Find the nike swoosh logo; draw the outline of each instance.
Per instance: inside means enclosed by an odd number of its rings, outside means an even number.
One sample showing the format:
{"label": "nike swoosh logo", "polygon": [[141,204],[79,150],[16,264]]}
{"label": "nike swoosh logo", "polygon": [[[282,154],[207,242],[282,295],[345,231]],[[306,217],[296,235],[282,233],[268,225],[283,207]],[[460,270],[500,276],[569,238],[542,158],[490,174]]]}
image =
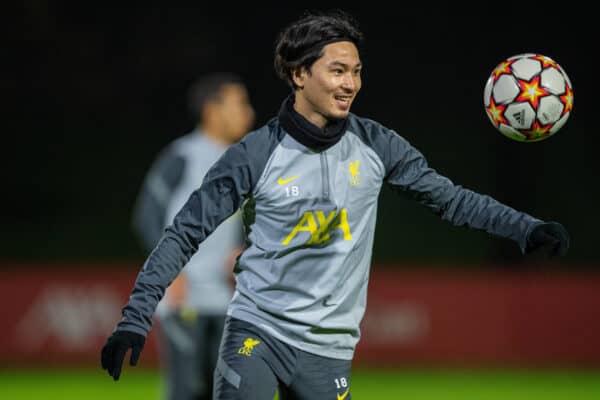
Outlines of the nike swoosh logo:
{"label": "nike swoosh logo", "polygon": [[297,175],[289,178],[283,179],[280,177],[277,182],[279,186],[280,185],[284,185],[298,178],[298,176]]}
{"label": "nike swoosh logo", "polygon": [[340,395],[341,394],[337,394],[337,399],[340,400],[344,400],[347,396],[349,393],[349,389],[347,389],[344,393]]}

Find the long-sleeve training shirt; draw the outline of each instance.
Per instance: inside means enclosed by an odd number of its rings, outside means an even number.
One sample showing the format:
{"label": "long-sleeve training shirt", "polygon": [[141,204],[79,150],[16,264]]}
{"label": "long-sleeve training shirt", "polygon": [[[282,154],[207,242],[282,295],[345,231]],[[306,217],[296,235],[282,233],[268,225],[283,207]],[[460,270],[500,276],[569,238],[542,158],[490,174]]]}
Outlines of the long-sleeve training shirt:
{"label": "long-sleeve training shirt", "polygon": [[513,240],[525,251],[527,233],[540,221],[495,200],[457,185],[431,168],[422,154],[397,133],[372,120],[349,114],[342,137],[335,144],[317,150],[299,142],[293,124],[282,127],[281,117],[273,119],[229,149],[210,169],[201,187],[193,193],[146,262],[137,278],[130,300],[123,310],[123,319],[116,328],[146,334],[151,326],[151,316],[165,289],[200,244],[229,216],[241,207],[246,228],[247,246],[236,264],[236,290],[227,314],[256,325],[284,342],[308,352],[339,359],[351,359],[360,336],[359,324],[365,312],[369,274],[376,221],[378,195],[384,182],[400,192],[414,199],[452,225],[468,227]]}

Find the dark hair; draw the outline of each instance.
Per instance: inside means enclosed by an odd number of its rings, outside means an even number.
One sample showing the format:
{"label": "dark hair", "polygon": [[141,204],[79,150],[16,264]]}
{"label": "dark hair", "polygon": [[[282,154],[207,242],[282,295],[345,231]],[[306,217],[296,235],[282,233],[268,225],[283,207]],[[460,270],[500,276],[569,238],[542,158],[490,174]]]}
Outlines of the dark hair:
{"label": "dark hair", "polygon": [[202,110],[206,103],[210,101],[218,100],[220,95],[220,91],[225,84],[243,84],[243,81],[241,77],[233,73],[227,72],[217,72],[202,76],[194,82],[191,85],[188,90],[188,105],[189,111],[194,118],[199,118]]}
{"label": "dark hair", "polygon": [[278,77],[285,81],[293,88],[296,88],[292,78],[293,72],[299,68],[305,68],[309,70],[313,63],[323,56],[323,46],[336,41],[351,41],[358,47],[363,39],[363,35],[359,29],[356,20],[349,14],[341,10],[335,10],[327,12],[305,12],[302,17],[290,24],[281,31],[277,39],[275,48],[274,67]]}

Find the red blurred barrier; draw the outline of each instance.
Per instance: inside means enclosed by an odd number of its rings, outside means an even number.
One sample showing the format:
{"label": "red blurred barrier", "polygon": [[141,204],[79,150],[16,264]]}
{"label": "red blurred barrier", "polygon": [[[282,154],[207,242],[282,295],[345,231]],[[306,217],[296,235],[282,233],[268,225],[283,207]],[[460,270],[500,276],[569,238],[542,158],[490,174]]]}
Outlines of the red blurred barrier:
{"label": "red blurred barrier", "polygon": [[[120,310],[127,300],[137,273],[136,265],[128,263],[117,265],[45,265],[41,268],[33,265],[3,266],[0,276],[0,319],[3,327],[0,331],[0,365],[51,365],[73,363],[99,363],[100,348],[120,317]],[[158,362],[152,332],[143,355],[144,364]]]}
{"label": "red blurred barrier", "polygon": [[[362,325],[363,337],[357,349],[355,364],[378,364],[452,366],[600,366],[600,275],[520,272],[500,273],[492,271],[460,271],[453,269],[400,269],[396,271],[374,267],[371,276],[367,309]],[[99,363],[99,350],[120,317],[120,308],[126,301],[139,267],[132,263],[119,265],[80,265],[36,267],[4,265],[0,274],[0,365],[28,365],[80,363]],[[155,365],[158,359],[152,331],[141,360],[145,366]]]}
{"label": "red blurred barrier", "polygon": [[478,271],[432,270],[409,272],[403,271],[375,270],[370,281],[367,309],[362,325],[363,337],[357,349],[356,362],[419,365],[480,366],[600,366],[600,275],[564,273],[521,272],[515,271],[501,273],[483,269]]}

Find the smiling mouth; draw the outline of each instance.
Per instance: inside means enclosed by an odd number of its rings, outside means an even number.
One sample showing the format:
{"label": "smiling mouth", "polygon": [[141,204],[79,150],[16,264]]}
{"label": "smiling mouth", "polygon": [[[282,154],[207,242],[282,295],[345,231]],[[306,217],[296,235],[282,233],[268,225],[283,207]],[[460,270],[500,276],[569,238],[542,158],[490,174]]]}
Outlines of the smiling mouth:
{"label": "smiling mouth", "polygon": [[353,98],[354,97],[350,96],[336,95],[338,96],[334,96],[337,106],[338,107],[342,110],[348,110],[351,104]]}
{"label": "smiling mouth", "polygon": [[349,96],[337,95],[333,97],[338,101],[344,102],[348,102],[348,103],[352,100],[352,96]]}

